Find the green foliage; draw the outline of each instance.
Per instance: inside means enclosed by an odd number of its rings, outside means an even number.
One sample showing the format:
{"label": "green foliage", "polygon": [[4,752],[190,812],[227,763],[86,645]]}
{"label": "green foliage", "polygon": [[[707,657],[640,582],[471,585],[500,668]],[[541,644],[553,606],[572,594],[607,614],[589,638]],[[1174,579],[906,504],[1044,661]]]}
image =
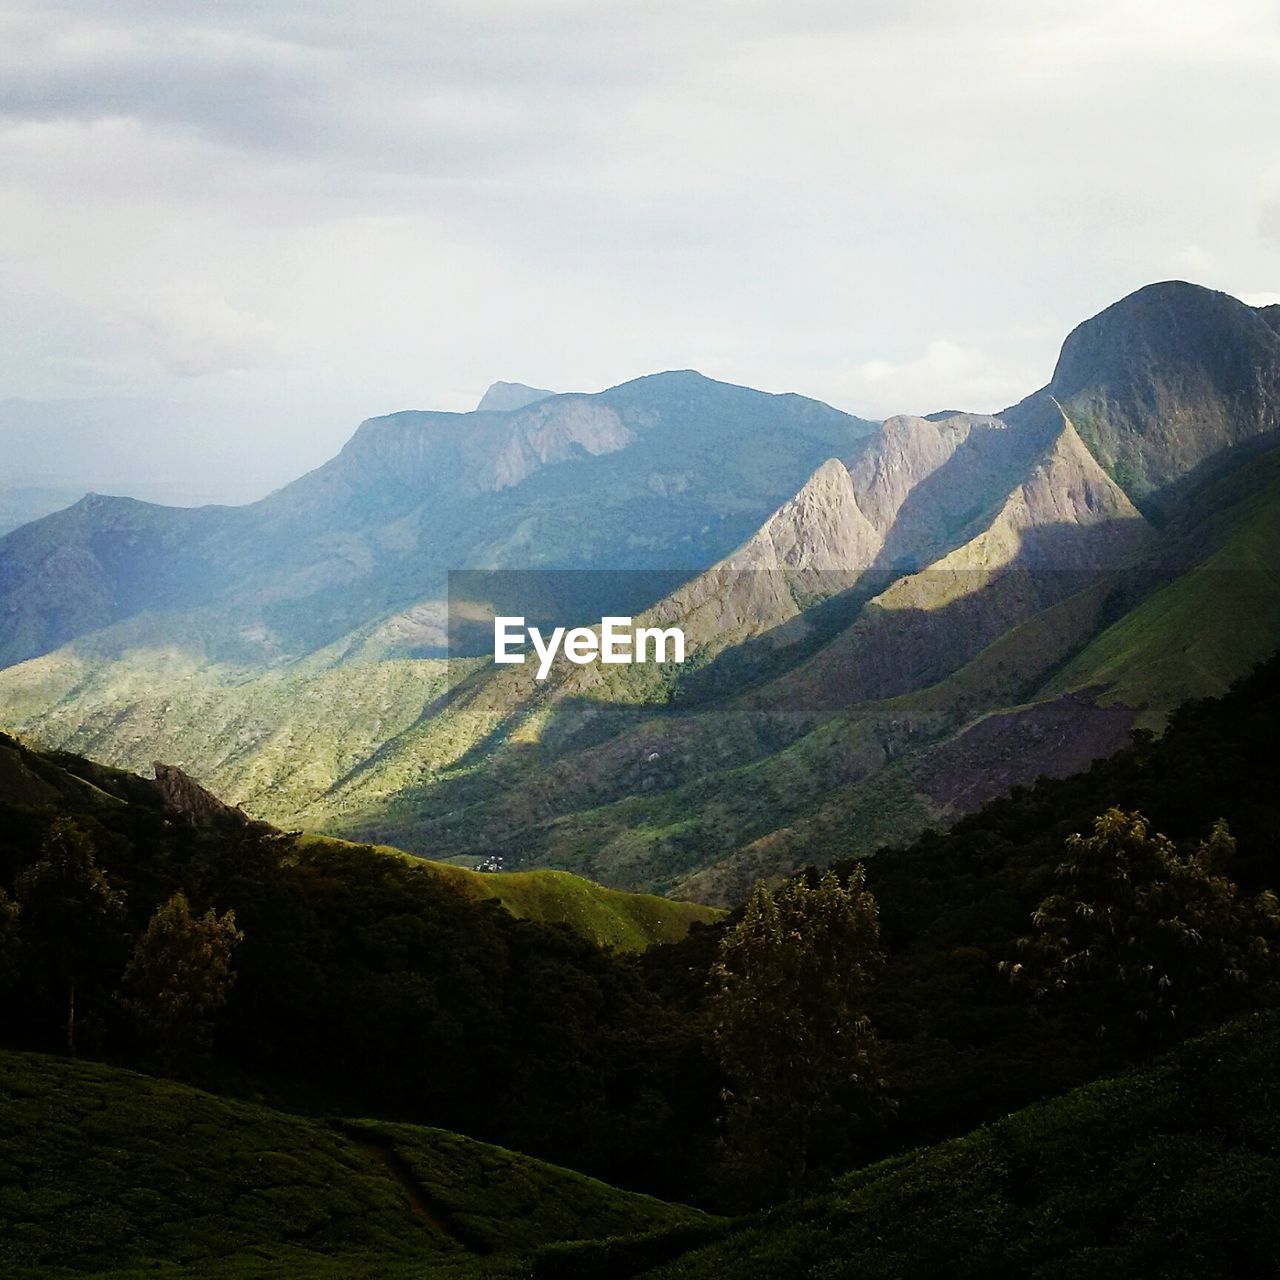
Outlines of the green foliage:
{"label": "green foliage", "polygon": [[721,1239],[666,1265],[613,1271],[616,1280],[643,1275],[649,1280],[717,1280],[732,1275],[758,1280],[983,1280],[1089,1280],[1093,1277],[1234,1277],[1272,1275],[1275,1269],[1275,1207],[1280,1197],[1280,1017],[1270,1014],[1249,1018],[1182,1047],[1153,1069],[1085,1086],[1053,1101],[1017,1112],[968,1136],[876,1164],[840,1179],[831,1192],[740,1223]]}
{"label": "green foliage", "polygon": [[[376,845],[377,852],[428,868],[442,880],[474,900],[497,900],[513,916],[547,925],[564,925],[595,945],[636,952],[652,945],[680,941],[694,923],[710,924],[724,914],[720,908],[609,888],[564,871],[477,872],[461,866],[418,859],[392,848]],[[308,835],[300,837],[300,847],[311,848],[347,843],[323,836]]]}
{"label": "green foliage", "polygon": [[380,1275],[507,1274],[506,1264],[475,1262],[478,1256],[518,1254],[549,1242],[651,1230],[707,1220],[694,1211],[614,1189],[563,1169],[437,1130],[304,1118],[110,1067],[0,1050],[0,1270],[6,1276],[48,1277],[131,1269],[253,1276]]}
{"label": "green foliage", "polygon": [[65,993],[65,1047],[70,1054],[76,1051],[76,1018],[77,978],[87,969],[109,959],[118,940],[124,899],[111,885],[96,861],[96,850],[91,834],[69,818],[55,818],[43,840],[39,860],[16,876],[16,896],[21,909],[25,944],[30,956],[47,965]]}
{"label": "green foliage", "polygon": [[1098,1035],[1141,1040],[1168,1034],[1174,1024],[1189,1029],[1259,997],[1260,989],[1277,974],[1276,942],[1280,935],[1280,904],[1270,890],[1247,899],[1224,873],[1236,850],[1225,821],[1215,823],[1210,837],[1184,856],[1166,836],[1151,832],[1143,816],[1113,808],[1096,819],[1093,836],[1071,835],[1066,842],[1066,858],[1054,871],[1054,891],[1040,902],[1032,917],[1036,933],[1019,941],[1023,960],[1005,963],[1011,979],[1040,999],[1057,1000],[1090,1020]]}
{"label": "green foliage", "polygon": [[[1144,727],[1160,728],[1169,709],[1191,698],[1221,695],[1236,679],[1275,650],[1280,632],[1280,585],[1273,570],[1280,557],[1280,451],[1273,450],[1242,465],[1237,472],[1212,485],[1165,534],[1166,558],[1192,561],[1193,567],[1168,582],[1156,581],[1155,588],[1073,657],[1047,686],[1050,693],[1090,686],[1105,686],[1107,699],[1138,708]],[[1202,519],[1191,521],[1190,513],[1202,512]]]}
{"label": "green foliage", "polygon": [[126,1004],[157,1051],[167,1060],[179,1060],[193,1051],[207,1047],[212,1033],[212,1017],[225,1003],[235,978],[231,964],[232,952],[244,937],[236,928],[234,910],[219,915],[210,908],[200,917],[193,916],[185,894],[179,890],[157,909],[136,944],[124,977]]}
{"label": "green foliage", "polygon": [[[460,1130],[676,1198],[698,1193],[710,1151],[717,1077],[696,1030],[661,1007],[624,951],[606,952],[568,927],[517,919],[492,898],[501,878],[433,866],[405,855],[336,841],[296,839],[260,826],[199,828],[165,816],[157,790],[140,779],[0,742],[0,887],[25,881],[65,809],[97,852],[112,892],[127,890],[110,945],[78,983],[78,1003],[94,1015],[86,1047],[134,1062],[164,1062],[216,1087],[242,1087],[246,1077],[289,1104],[392,1116]],[[65,937],[47,914],[23,915],[19,981],[0,993],[0,1023],[11,1042],[51,1046],[67,1000],[57,963]],[[662,902],[652,914],[620,894],[600,894],[564,875],[518,878],[530,910],[588,907],[572,924],[608,920],[654,937],[714,912]],[[245,937],[234,953],[236,982],[218,1016],[217,1053],[203,1062],[197,1053],[200,1025],[184,1019],[217,997],[220,961],[201,975],[202,952],[215,945],[209,915],[182,925],[180,908],[155,912],[180,891],[226,925],[229,911]],[[187,977],[167,992],[164,970],[186,948]],[[121,996],[149,1012],[140,1029]],[[125,990],[119,990],[131,950],[137,957]],[[93,777],[87,787],[69,769]],[[7,801],[8,781],[19,802]]]}
{"label": "green foliage", "polygon": [[812,1147],[829,1127],[855,1129],[882,1110],[884,1087],[875,1039],[864,1010],[866,992],[883,963],[875,900],[866,890],[862,868],[855,868],[845,885],[830,871],[815,884],[797,878],[773,893],[758,885],[740,920],[724,934],[711,975],[714,990],[709,1009],[716,1044],[729,1082],[727,1131],[736,1169],[758,1198],[762,1190],[789,1193],[806,1177]]}

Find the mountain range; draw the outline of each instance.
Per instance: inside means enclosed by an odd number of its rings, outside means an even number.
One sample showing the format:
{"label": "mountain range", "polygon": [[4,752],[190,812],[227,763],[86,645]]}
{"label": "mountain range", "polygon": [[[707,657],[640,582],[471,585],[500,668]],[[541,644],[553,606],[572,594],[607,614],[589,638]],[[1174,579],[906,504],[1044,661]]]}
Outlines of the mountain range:
{"label": "mountain range", "polygon": [[[131,768],[172,760],[256,817],[470,864],[501,853],[509,866],[566,868],[611,885],[732,904],[754,881],[905,839],[1042,774],[1068,774],[1154,727],[1185,697],[1217,693],[1280,643],[1280,306],[1256,308],[1190,283],[1168,282],[1137,291],[1070,333],[1048,386],[995,416],[954,412],[871,423],[796,395],[773,396],[682,372],[652,375],[591,396],[496,383],[473,414],[401,413],[365,422],[335,459],[254,505],[185,510],[96,495],[0,538],[0,723],[38,741]],[[684,667],[558,668],[545,684],[477,659],[447,661],[447,570],[607,570],[636,583],[635,613],[685,625],[694,656]],[[621,570],[669,570],[662,589],[644,597],[646,576]]]}

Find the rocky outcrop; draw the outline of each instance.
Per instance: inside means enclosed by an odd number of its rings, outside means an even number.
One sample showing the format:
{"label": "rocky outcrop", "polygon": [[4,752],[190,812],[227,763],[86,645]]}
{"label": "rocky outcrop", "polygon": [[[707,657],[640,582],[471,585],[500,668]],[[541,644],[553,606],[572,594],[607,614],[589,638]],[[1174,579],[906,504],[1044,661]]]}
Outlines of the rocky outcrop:
{"label": "rocky outcrop", "polygon": [[909,495],[949,460],[969,434],[970,423],[961,415],[943,422],[935,422],[912,416],[902,415],[887,420],[878,436],[849,465],[852,483],[861,509],[874,529],[879,533],[881,543],[894,525]]}
{"label": "rocky outcrop", "polygon": [[490,385],[477,406],[477,412],[510,412],[557,394],[551,391],[532,387],[522,383],[498,381]]}
{"label": "rocky outcrop", "polygon": [[807,573],[859,570],[871,566],[883,542],[879,532],[861,509],[850,472],[839,460],[831,459],[822,465],[793,499],[783,505],[748,543],[725,562],[725,569],[754,570],[792,570]]}
{"label": "rocky outcrop", "polygon": [[[1043,610],[1132,563],[1149,543],[1151,529],[1134,505],[1087,451],[1071,424],[1059,414],[1057,433],[1041,443],[1022,476],[970,539],[918,571],[901,576],[869,601],[852,625],[773,691],[778,704],[827,711],[867,700],[892,697],[940,680],[1001,636]],[[1027,442],[1023,439],[1009,452],[1021,458]],[[1002,429],[1002,438],[1012,441],[1019,429]]]}
{"label": "rocky outcrop", "polygon": [[632,436],[613,409],[586,396],[556,396],[511,416],[511,430],[506,440],[474,473],[475,484],[483,491],[497,491],[514,486],[542,467],[565,461],[577,456],[607,454],[624,448]]}
{"label": "rocky outcrop", "polygon": [[247,815],[238,807],[229,806],[183,772],[179,767],[156,762],[154,785],[160,797],[162,808],[167,815],[187,825],[195,827],[244,826],[250,821]]}

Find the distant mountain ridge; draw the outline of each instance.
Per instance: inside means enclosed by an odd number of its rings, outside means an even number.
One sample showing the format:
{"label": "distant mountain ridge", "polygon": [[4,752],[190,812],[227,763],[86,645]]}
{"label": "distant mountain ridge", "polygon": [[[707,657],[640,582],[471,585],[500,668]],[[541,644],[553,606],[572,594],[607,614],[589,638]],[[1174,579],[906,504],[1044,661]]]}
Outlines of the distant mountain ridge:
{"label": "distant mountain ridge", "polygon": [[490,385],[476,407],[478,412],[491,411],[512,411],[557,394],[551,391],[532,387],[522,383],[498,381]]}
{"label": "distant mountain ridge", "polygon": [[[554,396],[514,411],[462,414],[407,412],[366,421],[332,461],[249,507],[185,510],[96,496],[0,538],[0,663],[9,665],[147,613],[145,637],[170,628],[183,646],[196,634],[207,657],[257,667],[302,656],[426,600],[443,601],[445,572],[460,567],[702,567],[738,542],[832,450],[846,450],[875,425],[800,396],[776,396],[718,383],[688,371],[649,376],[596,395]],[[127,628],[117,641],[105,633],[94,644],[127,648],[136,642]],[[439,625],[418,637],[419,645],[440,647]]]}

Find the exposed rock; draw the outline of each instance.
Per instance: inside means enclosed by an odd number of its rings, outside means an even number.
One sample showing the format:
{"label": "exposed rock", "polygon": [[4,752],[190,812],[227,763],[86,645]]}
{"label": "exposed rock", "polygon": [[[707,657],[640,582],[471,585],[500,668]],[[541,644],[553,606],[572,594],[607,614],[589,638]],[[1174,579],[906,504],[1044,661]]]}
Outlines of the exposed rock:
{"label": "exposed rock", "polygon": [[510,412],[557,394],[551,391],[532,387],[522,383],[497,381],[489,387],[477,406],[477,411]]}
{"label": "exposed rock", "polygon": [[1229,451],[1280,430],[1280,336],[1266,310],[1250,307],[1228,295],[1181,281],[1147,285],[1079,326],[1066,338],[1050,385],[1003,415],[1012,421],[1027,422],[1047,412],[1046,392],[1060,403],[1099,462],[1136,501],[1158,508],[1166,502],[1166,492],[1188,477],[1200,475],[1208,459],[1221,464]]}
{"label": "exposed rock", "polygon": [[154,784],[161,798],[162,807],[167,814],[193,827],[211,827],[248,824],[249,818],[240,808],[227,805],[183,772],[179,767],[156,762]]}
{"label": "exposed rock", "polygon": [[808,574],[865,569],[872,564],[883,540],[860,508],[850,472],[839,460],[831,459],[822,465],[793,499],[783,505],[748,543],[726,561],[725,568],[747,570],[796,570]]}

